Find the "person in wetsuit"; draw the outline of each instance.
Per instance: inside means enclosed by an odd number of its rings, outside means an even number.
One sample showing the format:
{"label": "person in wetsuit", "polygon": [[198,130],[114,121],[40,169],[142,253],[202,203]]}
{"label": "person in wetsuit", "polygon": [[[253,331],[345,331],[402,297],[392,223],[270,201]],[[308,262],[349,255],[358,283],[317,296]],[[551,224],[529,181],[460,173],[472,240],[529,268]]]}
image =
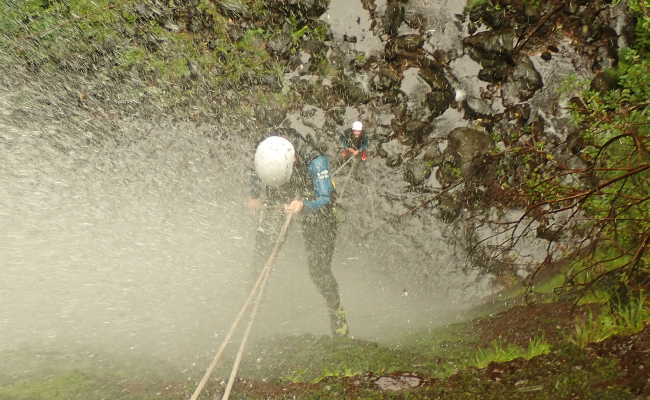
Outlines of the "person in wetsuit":
{"label": "person in wetsuit", "polygon": [[255,240],[255,264],[261,267],[270,254],[281,227],[284,216],[280,210],[301,215],[302,232],[307,253],[310,276],[326,303],[329,315],[332,335],[347,336],[349,330],[346,315],[341,303],[337,282],[332,272],[331,265],[336,239],[337,225],[334,213],[335,190],[330,177],[329,160],[311,138],[304,138],[293,129],[283,132],[282,136],[270,136],[259,143],[255,156],[255,168],[251,175],[251,189],[248,208],[255,209],[260,217]]}
{"label": "person in wetsuit", "polygon": [[363,125],[361,121],[355,121],[352,125],[351,129],[340,135],[339,140],[341,149],[339,155],[343,162],[352,156],[356,156],[360,154],[362,162],[367,159],[368,141],[368,137],[363,131]]}

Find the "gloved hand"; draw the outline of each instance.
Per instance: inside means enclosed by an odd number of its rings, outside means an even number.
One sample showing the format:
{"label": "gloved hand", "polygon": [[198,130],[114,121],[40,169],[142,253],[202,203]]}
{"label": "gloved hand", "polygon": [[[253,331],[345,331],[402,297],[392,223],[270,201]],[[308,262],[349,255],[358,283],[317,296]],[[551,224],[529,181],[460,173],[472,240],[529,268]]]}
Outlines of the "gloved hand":
{"label": "gloved hand", "polygon": [[292,201],[284,206],[285,212],[295,214],[299,213],[304,208],[304,204],[302,200],[292,200]]}
{"label": "gloved hand", "polygon": [[361,160],[365,161],[367,158],[367,153],[364,149],[364,151],[362,151],[361,156]]}

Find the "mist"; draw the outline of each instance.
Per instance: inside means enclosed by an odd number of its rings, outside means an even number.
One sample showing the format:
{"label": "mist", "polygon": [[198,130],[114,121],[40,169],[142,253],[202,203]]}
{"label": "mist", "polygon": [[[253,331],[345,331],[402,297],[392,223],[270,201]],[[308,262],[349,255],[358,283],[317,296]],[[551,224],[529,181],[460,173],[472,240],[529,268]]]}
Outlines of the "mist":
{"label": "mist", "polygon": [[[250,272],[256,220],[244,206],[247,193],[247,173],[251,159],[251,144],[236,137],[214,139],[202,128],[189,124],[124,122],[119,129],[134,138],[129,141],[109,141],[93,146],[64,146],[67,139],[44,126],[42,130],[26,130],[2,123],[0,220],[5,232],[0,248],[4,280],[0,290],[0,351],[20,349],[49,349],[61,352],[88,349],[126,355],[152,356],[183,367],[211,355],[245,299]],[[359,218],[366,218],[364,211],[342,222],[333,267],[350,321],[352,336],[384,341],[397,334],[429,324],[440,324],[458,316],[447,286],[435,291],[418,289],[421,276],[408,272],[408,263],[415,259],[401,258],[403,242],[389,231],[386,237],[363,243],[358,240]],[[255,329],[257,341],[269,336],[307,333],[328,334],[328,323],[325,305],[309,278],[299,224],[293,224],[275,267]],[[350,191],[348,206],[367,198],[367,192]]]}
{"label": "mist", "polygon": [[[80,107],[68,98],[56,98],[54,85],[60,93],[69,90],[65,83],[44,75],[25,80],[27,71],[16,71],[17,78],[1,77],[0,103],[0,263],[3,267],[0,295],[0,355],[16,351],[56,358],[55,354],[78,354],[92,358],[104,353],[118,357],[154,359],[181,369],[195,377],[211,358],[248,294],[257,219],[246,208],[248,180],[259,124],[228,119],[228,109],[212,121],[180,122],[144,108],[128,118],[107,114],[98,102]],[[338,212],[340,224],[332,266],[354,338],[394,343],[407,333],[463,319],[463,311],[491,291],[486,280],[462,268],[468,261],[447,235],[453,228],[438,221],[434,210],[426,210],[395,225],[386,222],[429,194],[405,193],[401,170],[386,167],[383,159],[371,156],[359,181],[343,173],[334,180],[345,189]],[[253,331],[254,343],[278,336],[306,334],[329,335],[329,323],[325,303],[310,279],[299,222],[295,222],[279,255]],[[364,17],[358,49],[374,51],[379,43],[369,31],[369,19]],[[288,113],[286,121],[300,131],[307,130],[297,112]],[[358,110],[348,107],[344,116],[346,123],[361,116]],[[407,147],[392,142],[384,147],[400,152]],[[20,356],[14,368],[30,368]],[[339,6],[330,10],[334,19],[342,12]]]}

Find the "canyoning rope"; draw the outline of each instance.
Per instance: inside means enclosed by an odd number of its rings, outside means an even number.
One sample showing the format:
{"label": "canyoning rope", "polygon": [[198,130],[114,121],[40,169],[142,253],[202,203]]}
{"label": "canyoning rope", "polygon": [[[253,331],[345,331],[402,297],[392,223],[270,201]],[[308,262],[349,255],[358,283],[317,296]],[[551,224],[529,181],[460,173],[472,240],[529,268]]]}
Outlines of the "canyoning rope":
{"label": "canyoning rope", "polygon": [[339,200],[342,198],[346,188],[351,178],[355,168],[357,166],[358,162],[356,162],[356,156],[351,156],[335,173],[339,172],[347,163],[353,160],[354,160],[346,177],[343,183],[342,187],[340,191],[341,192],[337,191],[337,197]]}
{"label": "canyoning rope", "polygon": [[338,167],[336,171],[333,172],[332,177],[336,176],[339,172],[341,172],[344,167],[355,158],[355,156],[351,156],[339,167]]}
{"label": "canyoning rope", "polygon": [[289,212],[279,235],[274,248],[262,272],[264,276],[252,309],[251,316],[238,351],[226,388],[221,400],[226,400],[228,399],[240,365],[244,349],[249,337],[265,288],[271,273],[271,268],[276,258],[280,248],[284,242],[289,225],[293,214]]}
{"label": "canyoning rope", "polygon": [[228,400],[241,362],[243,353],[256,317],[258,309],[262,296],[270,275],[271,269],[269,268],[263,272],[264,276],[252,309],[250,318],[236,356],[226,388],[220,400]]}
{"label": "canyoning rope", "polygon": [[284,241],[293,215],[292,213],[288,213],[272,251],[257,279],[255,285],[252,289],[230,328],[226,336],[220,346],[216,354],[194,392],[189,400],[197,400],[213,371],[224,352],[225,348],[230,341],[234,332],[246,311],[249,307],[254,296],[255,298],[254,304],[251,316],[233,366],[226,390],[221,400],[227,400],[235,379],[242,356],[244,348],[252,327],[263,292],[271,272],[271,268]]}

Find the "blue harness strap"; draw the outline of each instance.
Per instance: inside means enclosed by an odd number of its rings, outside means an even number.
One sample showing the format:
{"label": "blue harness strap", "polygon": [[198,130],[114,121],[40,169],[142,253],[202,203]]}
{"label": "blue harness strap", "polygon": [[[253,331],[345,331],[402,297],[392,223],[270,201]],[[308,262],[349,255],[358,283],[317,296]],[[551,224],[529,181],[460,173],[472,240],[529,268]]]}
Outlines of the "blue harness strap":
{"label": "blue harness strap", "polygon": [[313,185],[314,191],[314,199],[305,201],[304,205],[310,212],[332,204],[334,188],[331,178],[329,168],[329,162],[326,156],[320,155],[310,161],[307,169]]}

